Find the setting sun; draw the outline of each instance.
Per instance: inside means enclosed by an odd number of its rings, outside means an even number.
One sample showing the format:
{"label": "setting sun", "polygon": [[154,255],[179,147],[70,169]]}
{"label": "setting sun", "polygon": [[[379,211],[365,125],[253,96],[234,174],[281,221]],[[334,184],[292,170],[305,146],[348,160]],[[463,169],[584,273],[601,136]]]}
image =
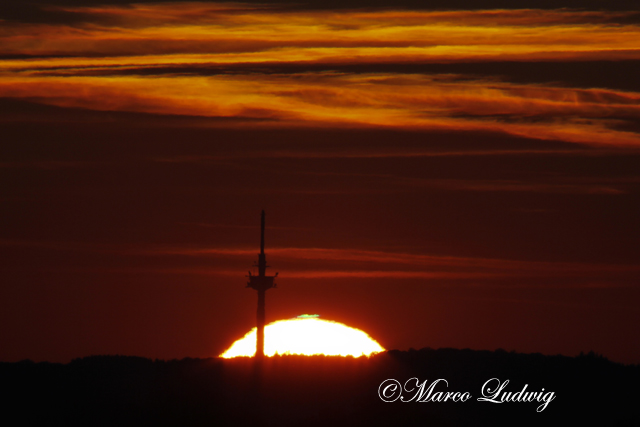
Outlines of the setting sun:
{"label": "setting sun", "polygon": [[[265,356],[271,356],[275,354],[326,355],[352,356],[357,357],[386,350],[363,331],[345,325],[341,323],[319,319],[316,315],[303,315],[296,318],[277,321],[265,326]],[[244,356],[254,356],[256,349],[256,328],[254,328],[242,338],[238,340],[219,357],[230,358]]]}

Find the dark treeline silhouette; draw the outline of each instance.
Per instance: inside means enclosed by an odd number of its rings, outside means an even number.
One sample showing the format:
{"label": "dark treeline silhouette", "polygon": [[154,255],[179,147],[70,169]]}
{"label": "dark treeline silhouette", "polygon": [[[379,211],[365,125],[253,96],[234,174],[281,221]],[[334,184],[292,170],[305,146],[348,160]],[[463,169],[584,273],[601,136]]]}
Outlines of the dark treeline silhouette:
{"label": "dark treeline silhouette", "polygon": [[[640,425],[640,365],[623,366],[591,353],[573,358],[562,356],[448,349],[424,349],[404,351],[393,350],[367,358],[280,356],[268,358],[258,364],[252,359],[189,359],[166,361],[124,356],[94,356],[74,360],[68,364],[21,362],[0,364],[0,382],[3,392],[0,416],[0,425],[123,426],[127,425],[180,426],[254,425],[277,426],[414,426],[482,425],[623,426]],[[439,383],[433,391],[469,392],[472,397],[465,402],[382,402],[378,394],[379,385],[386,379],[396,379],[402,383],[413,377],[430,382],[441,378],[447,380],[449,386]],[[555,397],[542,412],[536,412],[539,402],[512,402],[499,404],[478,401],[483,383],[492,378],[511,381],[503,391],[518,392],[528,383],[527,391],[554,391]]]}

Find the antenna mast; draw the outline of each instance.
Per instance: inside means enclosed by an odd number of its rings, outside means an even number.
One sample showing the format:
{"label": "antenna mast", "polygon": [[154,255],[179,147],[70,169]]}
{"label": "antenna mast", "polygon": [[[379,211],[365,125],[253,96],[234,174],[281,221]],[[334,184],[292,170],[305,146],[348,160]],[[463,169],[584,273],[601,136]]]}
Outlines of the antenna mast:
{"label": "antenna mast", "polygon": [[255,355],[258,360],[264,358],[264,336],[265,314],[265,296],[266,290],[276,286],[274,280],[277,275],[273,276],[267,276],[266,271],[267,267],[264,249],[265,217],[265,210],[261,211],[261,234],[260,251],[258,261],[258,276],[249,274],[249,281],[246,286],[258,291],[257,324],[257,332],[256,351]]}

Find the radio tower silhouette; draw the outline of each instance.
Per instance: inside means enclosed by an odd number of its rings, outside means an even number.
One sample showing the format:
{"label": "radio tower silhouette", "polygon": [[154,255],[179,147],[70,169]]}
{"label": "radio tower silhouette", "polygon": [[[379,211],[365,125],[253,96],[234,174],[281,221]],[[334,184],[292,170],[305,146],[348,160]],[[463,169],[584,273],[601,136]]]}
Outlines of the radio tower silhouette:
{"label": "radio tower silhouette", "polygon": [[258,268],[258,276],[252,275],[251,270],[249,273],[247,286],[257,291],[258,295],[257,322],[257,336],[255,357],[258,359],[264,358],[264,337],[265,315],[265,294],[267,290],[276,286],[274,280],[278,273],[273,276],[267,276],[266,271],[267,267],[264,249],[265,217],[265,210],[261,211],[261,238],[259,259],[257,264]]}

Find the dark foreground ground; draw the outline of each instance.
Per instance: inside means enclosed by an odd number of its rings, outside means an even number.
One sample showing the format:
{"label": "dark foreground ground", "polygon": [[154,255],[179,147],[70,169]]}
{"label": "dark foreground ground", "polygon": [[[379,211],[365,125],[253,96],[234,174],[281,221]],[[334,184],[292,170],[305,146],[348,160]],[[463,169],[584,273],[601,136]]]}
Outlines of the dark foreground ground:
{"label": "dark foreground ground", "polygon": [[[0,425],[124,426],[129,425],[176,426],[426,426],[471,425],[640,426],[640,366],[623,366],[592,354],[572,358],[561,356],[447,349],[416,351],[391,351],[368,358],[282,356],[267,359],[257,366],[252,359],[191,359],[164,361],[122,356],[95,356],[75,360],[67,365],[29,362],[0,363],[0,384],[3,394],[0,409]],[[383,402],[379,396],[379,386],[386,379],[397,379],[401,384],[415,376],[428,387],[436,379],[446,379],[434,387],[432,397],[437,391],[470,392],[471,398],[465,402]],[[478,402],[483,384],[492,378],[510,382],[502,392],[520,392],[526,383],[528,391],[554,391],[555,397],[542,412],[536,412],[541,402],[512,402],[504,403]],[[403,393],[405,400],[415,396],[415,391]],[[415,380],[410,380],[409,387],[415,386]]]}

